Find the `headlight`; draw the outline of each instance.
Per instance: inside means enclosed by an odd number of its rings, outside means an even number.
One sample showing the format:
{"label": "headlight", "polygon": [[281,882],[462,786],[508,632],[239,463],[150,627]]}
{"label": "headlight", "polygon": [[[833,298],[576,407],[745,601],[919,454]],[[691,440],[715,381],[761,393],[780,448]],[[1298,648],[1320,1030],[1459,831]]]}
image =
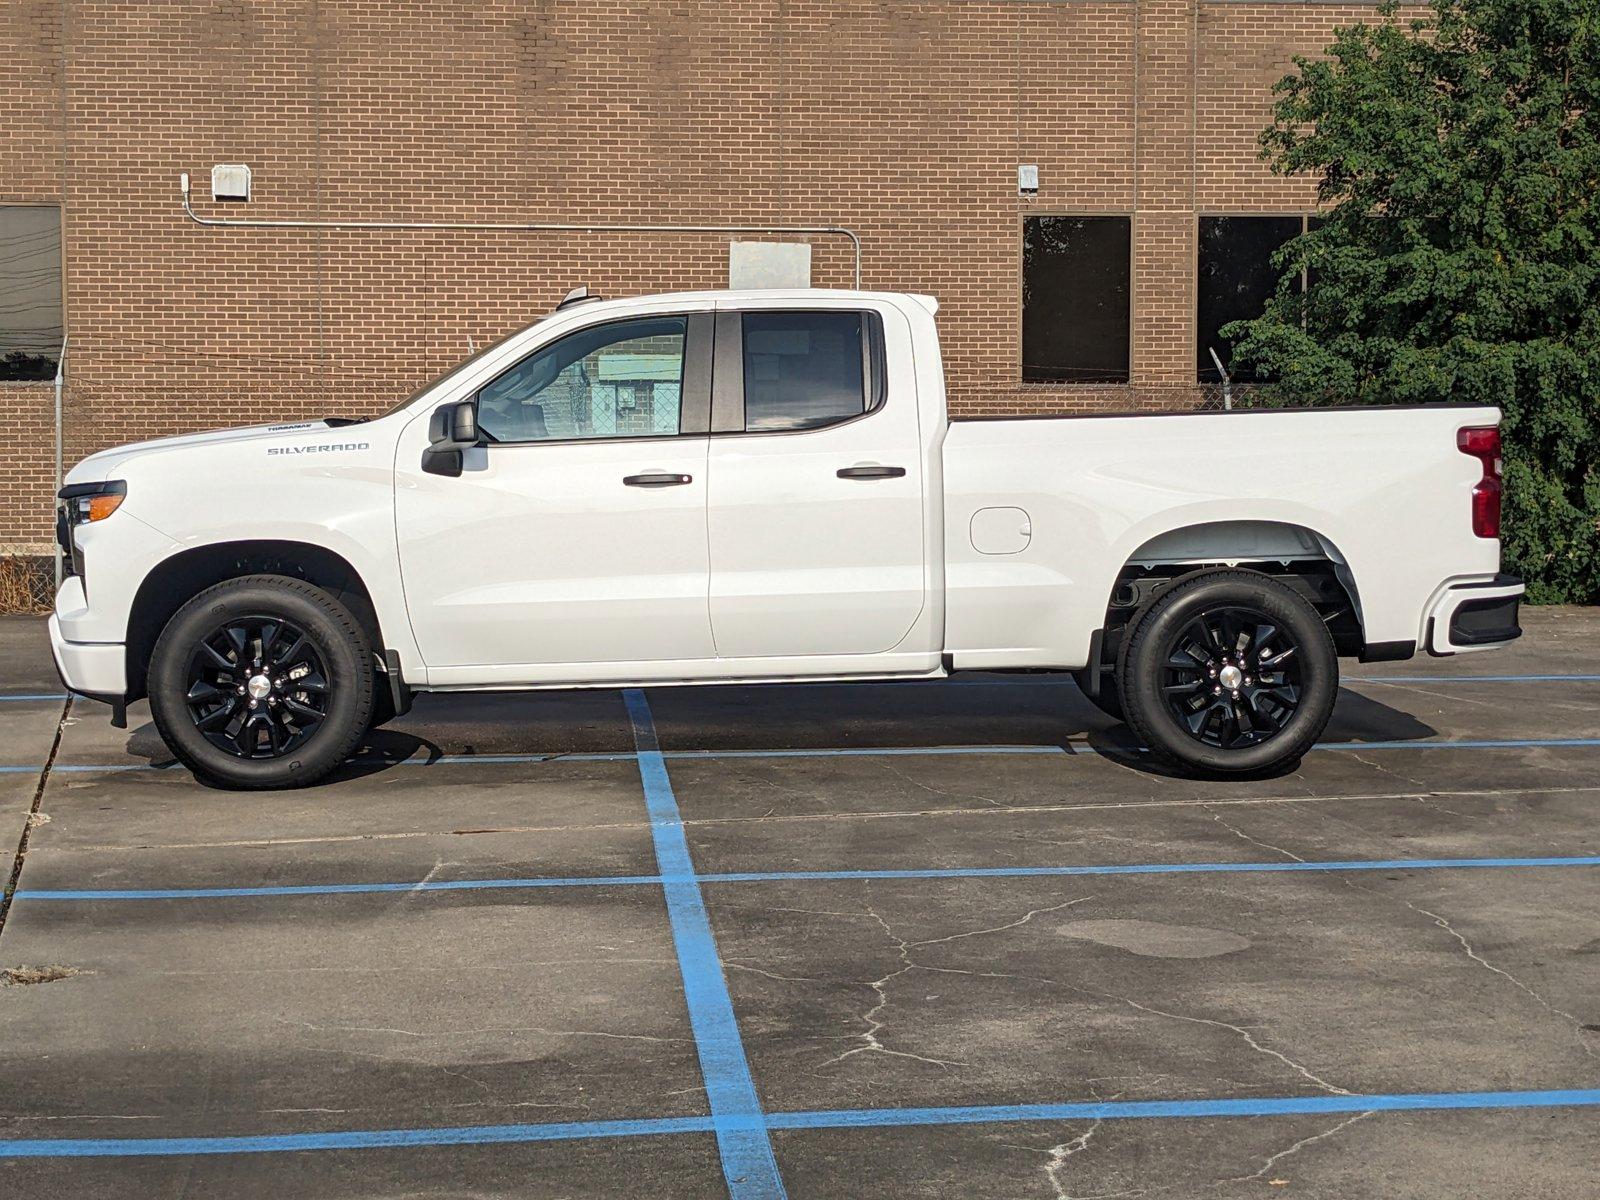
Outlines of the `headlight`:
{"label": "headlight", "polygon": [[126,497],[127,485],[122,481],[70,485],[62,489],[58,495],[65,520],[71,526],[103,520],[113,514]]}
{"label": "headlight", "polygon": [[65,487],[58,493],[57,526],[57,540],[74,573],[81,574],[82,570],[72,532],[76,526],[103,520],[114,513],[126,496],[127,484],[121,480],[95,483],[76,484]]}

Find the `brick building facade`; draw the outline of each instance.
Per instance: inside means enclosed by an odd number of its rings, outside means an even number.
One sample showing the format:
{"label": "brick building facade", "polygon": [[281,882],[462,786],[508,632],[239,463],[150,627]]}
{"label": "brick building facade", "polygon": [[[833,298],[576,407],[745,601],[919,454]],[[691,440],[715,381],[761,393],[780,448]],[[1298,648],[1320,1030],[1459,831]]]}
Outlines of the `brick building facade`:
{"label": "brick building facade", "polygon": [[[1377,18],[1366,4],[1205,0],[527,0],[523,2],[2,0],[0,7],[0,206],[59,206],[68,355],[64,429],[67,464],[104,445],[198,428],[381,409],[487,340],[535,318],[577,283],[608,295],[726,285],[728,238],[707,235],[328,232],[206,229],[185,220],[179,206],[178,173],[194,173],[200,210],[215,212],[206,185],[212,163],[247,162],[255,172],[253,201],[224,215],[324,219],[846,224],[863,237],[865,286],[930,292],[940,299],[953,409],[969,415],[1195,403],[1197,235],[1204,214],[1298,214],[1310,205],[1310,184],[1271,177],[1256,155],[1273,85],[1297,55],[1318,53],[1338,25]],[[1120,217],[1130,223],[1126,382],[1022,382],[1023,244],[1027,220],[1042,213]],[[0,382],[11,433],[0,475],[0,552],[40,552],[50,541],[53,387],[46,382]],[[847,287],[850,261],[839,238],[813,238],[813,283]],[[1018,165],[1038,165],[1038,194],[1019,194]]]}

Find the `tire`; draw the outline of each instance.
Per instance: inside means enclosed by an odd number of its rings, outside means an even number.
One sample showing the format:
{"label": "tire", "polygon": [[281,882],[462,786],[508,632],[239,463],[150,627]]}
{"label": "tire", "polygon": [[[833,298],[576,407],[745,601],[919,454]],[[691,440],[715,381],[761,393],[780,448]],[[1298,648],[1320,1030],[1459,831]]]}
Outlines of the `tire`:
{"label": "tire", "polygon": [[1333,642],[1319,614],[1305,599],[1266,575],[1246,570],[1206,571],[1170,588],[1139,620],[1124,645],[1118,667],[1118,688],[1127,720],[1142,744],[1163,760],[1189,773],[1216,776],[1271,772],[1297,762],[1320,737],[1332,713],[1338,685],[1338,664]]}
{"label": "tire", "polygon": [[1086,668],[1072,673],[1075,682],[1086,699],[1114,720],[1121,722],[1126,720],[1122,706],[1115,674],[1112,670],[1102,669],[1100,675],[1100,685],[1096,695],[1089,692],[1090,670]]}
{"label": "tire", "polygon": [[153,651],[148,674],[148,694],[156,728],[172,753],[203,781],[228,788],[248,790],[296,788],[317,782],[342,764],[368,729],[373,710],[374,674],[366,636],[352,613],[325,591],[302,580],[277,575],[254,575],[218,583],[185,604],[164,628]]}

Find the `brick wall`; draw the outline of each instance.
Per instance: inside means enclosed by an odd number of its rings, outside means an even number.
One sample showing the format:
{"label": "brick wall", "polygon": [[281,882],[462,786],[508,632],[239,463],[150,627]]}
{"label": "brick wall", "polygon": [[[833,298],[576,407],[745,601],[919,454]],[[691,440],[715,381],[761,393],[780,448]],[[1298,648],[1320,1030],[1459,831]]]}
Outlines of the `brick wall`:
{"label": "brick wall", "polygon": [[[942,0],[536,0],[512,3],[9,0],[0,4],[0,199],[63,203],[70,335],[67,461],[109,444],[196,428],[383,408],[485,341],[535,318],[577,282],[608,295],[724,284],[726,239],[711,236],[219,231],[192,225],[178,211],[177,173],[192,171],[203,210],[210,164],[245,160],[256,172],[251,217],[845,223],[862,233],[867,286],[932,292],[940,298],[953,410],[971,415],[1191,402],[1195,212],[1301,209],[1310,189],[1269,177],[1254,142],[1292,53],[1319,51],[1337,24],[1374,16],[1371,7],[1313,3],[1236,4],[1198,0]],[[1047,211],[1134,214],[1133,382],[1124,388],[1019,383],[1021,218]],[[49,387],[0,390],[39,454],[10,455],[0,470],[0,543],[48,540]],[[815,239],[814,282],[848,285],[848,256],[837,239]],[[1016,164],[1040,164],[1039,196],[1016,196]]]}

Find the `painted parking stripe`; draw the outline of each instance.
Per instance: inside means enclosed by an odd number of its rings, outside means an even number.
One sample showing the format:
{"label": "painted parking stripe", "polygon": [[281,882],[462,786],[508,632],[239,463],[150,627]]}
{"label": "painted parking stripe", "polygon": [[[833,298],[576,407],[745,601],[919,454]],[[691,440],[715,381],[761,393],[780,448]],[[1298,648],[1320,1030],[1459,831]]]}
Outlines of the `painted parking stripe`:
{"label": "painted parking stripe", "polygon": [[27,693],[9,693],[0,695],[0,702],[30,702],[63,701],[68,698],[66,694],[54,693],[31,694]]}
{"label": "painted parking stripe", "polygon": [[[1341,686],[1354,683],[1411,683],[1456,684],[1527,683],[1539,682],[1568,683],[1600,682],[1600,674],[1570,673],[1529,673],[1523,674],[1403,675],[1374,676],[1341,674],[1339,681]],[[1062,687],[1075,685],[1068,675],[1048,674],[1008,678],[998,677],[981,678],[963,674],[943,679],[850,681],[870,686],[893,686],[900,687],[944,683],[976,687]]]}
{"label": "painted parking stripe", "polygon": [[[958,745],[954,746],[664,750],[657,753],[665,760],[780,759],[818,757],[920,757],[998,755],[1029,756],[1102,755],[1107,752],[1087,743],[1073,740],[1061,745]],[[1320,752],[1392,750],[1448,751],[1543,748],[1600,748],[1600,738],[1554,738],[1358,741],[1317,743],[1312,749]],[[349,766],[414,767],[556,763],[631,762],[638,756],[632,752],[573,753],[547,752],[522,754],[448,755],[390,761],[355,758]],[[176,763],[57,764],[52,767],[52,774],[171,771],[183,769]],[[0,765],[0,773],[35,773],[41,768],[30,765]],[[1138,751],[1131,746],[1117,751]]]}
{"label": "painted parking stripe", "polygon": [[680,815],[645,694],[637,689],[625,689],[623,695],[636,744],[638,764],[692,1029],[726,1181],[732,1200],[775,1200],[786,1196],[749,1066],[701,889],[695,873]]}
{"label": "painted parking stripe", "polygon": [[711,1132],[712,1118],[702,1116],[634,1120],[373,1130],[294,1134],[120,1139],[0,1139],[0,1159],[34,1157],[101,1157],[213,1155],[510,1143],[613,1138]]}
{"label": "painted parking stripe", "polygon": [[1298,1097],[1097,1102],[892,1109],[803,1111],[770,1114],[768,1123],[775,1129],[856,1128],[1110,1119],[1215,1118],[1365,1112],[1600,1106],[1600,1089],[1565,1089],[1559,1090],[1360,1095],[1328,1094]]}
{"label": "painted parking stripe", "polygon": [[[762,1117],[762,1129],[801,1130],[1108,1120],[1227,1118],[1367,1112],[1544,1109],[1600,1106],[1600,1088],[1559,1090],[1330,1095],[1245,1098],[1047,1103],[1033,1104],[775,1112]],[[714,1132],[714,1117],[673,1117],[659,1119],[232,1136],[110,1139],[0,1139],[0,1159],[212,1155],[516,1143]]]}
{"label": "painted parking stripe", "polygon": [[1386,676],[1343,676],[1340,683],[1358,683],[1363,682],[1389,684],[1420,683],[1437,684],[1457,684],[1519,683],[1542,682],[1600,682],[1600,674],[1510,674],[1506,675],[1451,675],[1436,676],[1414,675]]}
{"label": "painted parking stripe", "polygon": [[411,892],[435,892],[596,887],[658,886],[673,883],[725,884],[806,881],[894,880],[1181,874],[1255,874],[1458,869],[1538,869],[1600,866],[1600,856],[1177,863],[941,868],[902,868],[698,873],[679,877],[656,875],[549,877],[326,884],[146,889],[18,889],[13,899],[36,901],[130,901],[215,899]]}

